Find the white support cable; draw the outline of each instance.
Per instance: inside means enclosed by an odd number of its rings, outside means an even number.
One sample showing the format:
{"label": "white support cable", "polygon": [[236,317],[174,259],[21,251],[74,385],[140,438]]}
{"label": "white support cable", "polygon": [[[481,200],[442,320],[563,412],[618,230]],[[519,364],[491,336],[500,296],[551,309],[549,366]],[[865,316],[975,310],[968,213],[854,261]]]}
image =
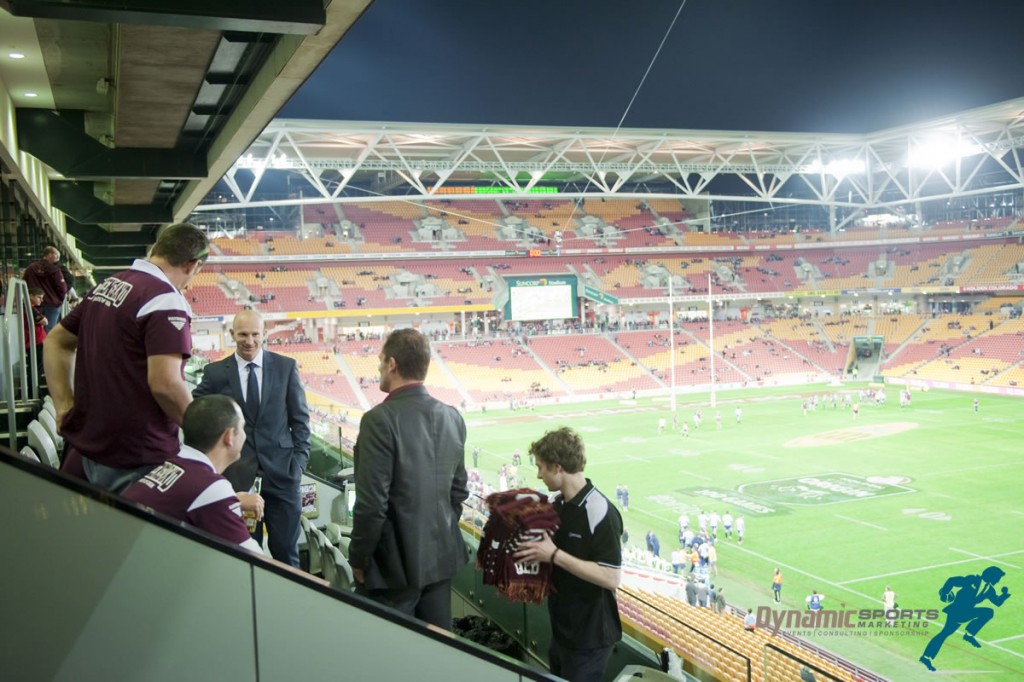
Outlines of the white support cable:
{"label": "white support cable", "polygon": [[[651,59],[621,116],[611,136],[610,140],[615,140],[637,97],[660,54],[682,11],[686,4],[687,0],[681,0],[680,4]],[[577,204],[567,220],[567,225],[571,225],[576,213]],[[607,149],[602,155],[601,162],[607,153]],[[589,189],[590,183],[584,189],[584,193]]]}

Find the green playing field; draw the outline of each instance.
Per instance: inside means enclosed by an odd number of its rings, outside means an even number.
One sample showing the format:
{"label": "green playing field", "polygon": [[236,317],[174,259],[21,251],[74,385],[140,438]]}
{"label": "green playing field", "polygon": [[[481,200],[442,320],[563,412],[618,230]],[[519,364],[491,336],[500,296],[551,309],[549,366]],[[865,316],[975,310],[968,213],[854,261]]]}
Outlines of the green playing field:
{"label": "green playing field", "polygon": [[[529,443],[551,428],[568,424],[582,433],[587,445],[587,474],[611,500],[619,483],[629,486],[630,508],[623,516],[632,544],[642,545],[648,529],[659,535],[663,558],[677,545],[678,514],[686,511],[694,528],[701,509],[746,516],[747,536],[743,545],[719,539],[719,583],[731,603],[744,608],[771,606],[771,574],[779,566],[784,576],[782,608],[802,609],[812,589],[824,594],[827,609],[878,609],[887,583],[895,590],[900,610],[934,610],[937,617],[922,628],[916,616],[905,618],[907,628],[823,628],[807,638],[893,680],[925,679],[928,673],[918,659],[947,618],[937,592],[951,576],[979,575],[990,565],[1006,571],[995,592],[1006,586],[1013,597],[997,608],[987,601],[978,606],[992,608],[995,614],[977,636],[981,649],[972,648],[958,632],[950,636],[933,662],[948,680],[1014,679],[1024,676],[1024,452],[1024,403],[1019,399],[981,395],[976,413],[972,394],[941,391],[913,392],[912,406],[900,408],[897,389],[889,387],[884,407],[858,398],[856,385],[837,389],[852,393],[861,410],[855,419],[852,407],[831,406],[832,387],[819,386],[720,392],[713,408],[708,393],[677,397],[677,428],[668,398],[630,400],[614,396],[598,402],[468,415],[468,452],[479,446],[479,470],[491,484],[517,448],[524,459],[519,472],[529,486],[540,485],[526,455]],[[830,398],[805,415],[801,403],[814,394]],[[703,424],[694,428],[694,410],[703,410]],[[689,436],[679,434],[683,421],[689,425]],[[667,420],[663,434],[657,430],[660,418]],[[721,428],[716,428],[715,412],[721,413]]]}

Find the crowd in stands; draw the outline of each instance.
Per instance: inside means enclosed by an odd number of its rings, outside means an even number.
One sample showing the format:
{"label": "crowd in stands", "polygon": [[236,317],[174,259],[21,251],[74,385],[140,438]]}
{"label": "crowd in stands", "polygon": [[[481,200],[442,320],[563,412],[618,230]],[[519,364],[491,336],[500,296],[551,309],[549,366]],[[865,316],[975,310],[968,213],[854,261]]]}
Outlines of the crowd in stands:
{"label": "crowd in stands", "polygon": [[[850,313],[837,317],[809,317],[789,307],[792,317],[718,321],[715,326],[714,374],[711,370],[710,328],[706,321],[682,322],[675,328],[675,381],[680,385],[728,384],[738,386],[829,380],[844,371],[853,335],[866,333],[871,325],[886,324],[885,346],[880,355],[882,374],[894,377],[930,378],[934,375],[954,373],[948,380],[979,384],[1010,385],[1023,358],[1024,325],[1018,317],[990,314],[966,320],[957,315],[888,315],[882,319]],[[435,370],[427,377],[428,388],[446,393],[453,403],[476,409],[489,403],[505,404],[536,400],[560,400],[582,395],[666,389],[674,375],[670,370],[671,342],[666,320],[643,319],[608,322],[555,321],[511,325],[462,335],[456,324],[435,324],[424,332],[432,342],[437,363],[448,371]],[[350,328],[325,341],[314,341],[301,328],[288,327],[284,333],[272,331],[267,342],[278,351],[298,357],[308,387],[359,410],[384,398],[377,388],[376,358],[380,345],[380,329]]]}

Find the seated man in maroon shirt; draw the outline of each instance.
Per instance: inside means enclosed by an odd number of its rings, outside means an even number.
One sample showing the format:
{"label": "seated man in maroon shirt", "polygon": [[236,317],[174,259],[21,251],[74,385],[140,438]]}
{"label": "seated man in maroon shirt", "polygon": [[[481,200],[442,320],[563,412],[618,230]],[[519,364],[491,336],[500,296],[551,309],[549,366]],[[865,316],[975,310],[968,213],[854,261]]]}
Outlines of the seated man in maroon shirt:
{"label": "seated man in maroon shirt", "polygon": [[232,399],[222,395],[210,395],[194,400],[185,411],[183,429],[185,443],[177,454],[128,487],[122,495],[127,499],[145,506],[152,510],[202,529],[225,540],[256,552],[262,552],[261,548],[251,537],[240,512],[243,506],[258,516],[262,515],[263,501],[258,495],[236,494],[229,483],[221,474],[226,467],[239,459],[242,446],[245,441],[244,418],[239,407]]}

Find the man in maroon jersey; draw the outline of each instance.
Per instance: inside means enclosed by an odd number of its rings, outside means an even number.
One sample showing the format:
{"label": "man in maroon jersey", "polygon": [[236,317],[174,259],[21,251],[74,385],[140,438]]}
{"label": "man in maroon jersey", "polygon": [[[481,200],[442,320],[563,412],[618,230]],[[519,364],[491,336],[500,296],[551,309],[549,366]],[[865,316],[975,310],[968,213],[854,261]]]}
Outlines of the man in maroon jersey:
{"label": "man in maroon jersey", "polygon": [[[210,395],[197,399],[185,410],[183,427],[184,443],[179,452],[127,488],[122,496],[165,515],[192,525],[247,549],[261,553],[261,548],[250,536],[240,513],[242,505],[230,483],[221,475],[225,468],[239,459],[246,437],[241,410],[233,400],[223,395]],[[257,495],[245,495],[246,507],[260,515],[264,501]]]}
{"label": "man in maroon jersey", "polygon": [[208,256],[208,241],[204,232],[189,224],[175,224],[162,229],[147,259],[135,261],[131,268],[106,278],[85,296],[83,301],[46,336],[44,366],[61,433],[70,446],[62,469],[117,493],[178,451],[178,434],[184,411],[192,399],[182,374],[184,363],[191,353],[191,310],[181,290],[187,287]]}
{"label": "man in maroon jersey", "polygon": [[39,288],[44,292],[43,303],[38,307],[47,320],[45,328],[48,333],[57,323],[60,308],[66,296],[68,289],[62,271],[57,264],[60,259],[60,252],[55,246],[46,246],[43,250],[42,257],[28,266],[23,273],[23,278],[29,288]]}

